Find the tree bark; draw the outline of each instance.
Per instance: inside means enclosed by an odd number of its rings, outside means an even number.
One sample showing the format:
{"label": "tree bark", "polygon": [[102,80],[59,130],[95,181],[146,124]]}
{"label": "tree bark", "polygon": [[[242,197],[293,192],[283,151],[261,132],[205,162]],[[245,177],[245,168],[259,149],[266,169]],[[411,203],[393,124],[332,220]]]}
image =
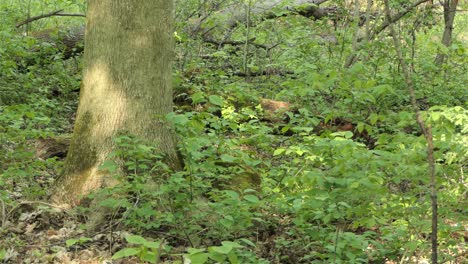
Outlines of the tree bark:
{"label": "tree bark", "polygon": [[172,111],[172,86],[171,82],[173,54],[173,1],[165,0],[142,0],[136,3],[132,0],[89,0],[86,25],[83,79],[74,132],[62,174],[57,180],[52,198],[53,202],[64,206],[77,204],[82,196],[105,185],[110,182],[107,174],[98,167],[106,160],[115,147],[113,139],[120,132],[129,133],[157,145],[167,155],[169,163],[176,168],[180,165],[176,152],[175,137],[171,128],[163,119],[166,114]]}
{"label": "tree bark", "polygon": [[[444,14],[444,22],[445,26],[443,34],[442,43],[444,46],[448,47],[451,45],[452,41],[452,36],[454,21],[455,16],[458,3],[458,0],[445,0],[443,4]],[[440,65],[444,62],[447,56],[445,54],[439,53],[438,53],[436,57],[436,64]]]}

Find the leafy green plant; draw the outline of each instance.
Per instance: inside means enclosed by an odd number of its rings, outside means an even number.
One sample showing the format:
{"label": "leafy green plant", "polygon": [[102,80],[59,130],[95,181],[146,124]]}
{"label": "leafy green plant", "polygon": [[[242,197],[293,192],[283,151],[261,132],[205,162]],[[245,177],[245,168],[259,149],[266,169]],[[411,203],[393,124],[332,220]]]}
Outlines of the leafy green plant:
{"label": "leafy green plant", "polygon": [[87,237],[81,237],[77,239],[70,239],[66,240],[66,243],[67,247],[70,247],[74,245],[82,245],[90,241],[92,241],[92,239]]}
{"label": "leafy green plant", "polygon": [[164,252],[163,249],[163,241],[149,241],[141,236],[135,235],[128,235],[124,237],[129,244],[135,245],[135,247],[127,247],[120,250],[115,253],[112,257],[112,259],[120,259],[134,256],[139,258],[138,259],[142,261],[146,261],[152,263],[159,263],[160,257]]}
{"label": "leafy green plant", "polygon": [[218,263],[225,263],[227,259],[228,262],[232,264],[242,263],[239,262],[239,258],[237,250],[243,248],[243,246],[235,242],[227,241],[223,241],[220,246],[213,246],[208,248],[208,250],[204,249],[188,248],[188,253],[183,255],[185,258],[190,260],[190,263],[195,264],[202,264],[207,263],[209,259],[216,261]]}

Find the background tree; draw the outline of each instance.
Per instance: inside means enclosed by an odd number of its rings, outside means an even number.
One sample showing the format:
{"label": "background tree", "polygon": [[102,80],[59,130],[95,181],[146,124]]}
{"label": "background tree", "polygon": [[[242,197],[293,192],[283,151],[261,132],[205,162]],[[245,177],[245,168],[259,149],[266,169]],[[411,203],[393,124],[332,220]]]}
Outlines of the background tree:
{"label": "background tree", "polygon": [[[451,46],[452,40],[452,36],[454,21],[458,4],[458,0],[446,0],[441,4],[443,5],[444,21],[444,30],[442,40],[442,44],[447,47]],[[445,59],[447,56],[441,53],[438,53],[436,59],[436,63],[439,64],[443,63]]]}
{"label": "background tree", "polygon": [[58,203],[77,204],[79,197],[102,186],[106,181],[103,173],[99,171],[99,167],[113,149],[114,145],[113,139],[119,131],[124,131],[158,145],[163,153],[167,153],[170,164],[177,166],[178,162],[177,158],[174,138],[168,125],[155,117],[162,118],[172,110],[172,94],[171,79],[173,39],[173,2],[165,0],[151,0],[139,1],[137,5],[132,1],[90,0],[88,4],[87,22],[85,38],[86,47],[84,57],[85,63],[80,98],[73,137],[61,176],[57,179],[53,200]]}

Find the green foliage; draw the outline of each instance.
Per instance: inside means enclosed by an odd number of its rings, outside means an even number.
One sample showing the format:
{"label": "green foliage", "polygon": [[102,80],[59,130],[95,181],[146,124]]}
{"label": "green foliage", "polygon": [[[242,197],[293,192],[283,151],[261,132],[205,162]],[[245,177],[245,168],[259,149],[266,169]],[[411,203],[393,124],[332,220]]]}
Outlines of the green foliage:
{"label": "green foliage", "polygon": [[82,245],[86,243],[87,242],[92,241],[92,239],[87,237],[81,237],[77,239],[70,239],[66,240],[66,244],[68,248],[69,247],[76,245]]}
{"label": "green foliage", "polygon": [[[177,4],[175,87],[175,111],[166,117],[168,125],[173,127],[178,139],[178,151],[183,159],[184,168],[176,172],[166,164],[166,157],[153,142],[146,142],[124,133],[115,139],[116,149],[101,167],[115,177],[118,183],[92,195],[98,207],[109,209],[119,228],[131,231],[134,235],[125,236],[128,246],[113,254],[113,259],[132,258],[153,263],[183,259],[192,263],[381,263],[385,261],[405,262],[412,257],[428,255],[431,227],[426,142],[415,120],[414,111],[391,41],[384,32],[372,41],[353,47],[355,24],[345,1],[335,1],[339,16],[334,25],[325,20],[312,20],[282,8],[293,1],[284,1],[271,12],[278,18],[266,19],[254,14],[247,39],[247,26],[243,22],[230,26],[223,23],[231,18],[219,9],[238,8],[239,1],[189,1]],[[46,197],[48,188],[60,171],[62,161],[56,158],[41,160],[36,156],[36,142],[71,132],[81,78],[81,57],[64,60],[57,47],[30,34],[46,29],[58,32],[82,24],[82,18],[53,17],[36,21],[18,31],[14,25],[31,14],[47,13],[59,6],[69,12],[85,12],[85,1],[56,0],[52,1],[3,1],[0,5],[0,199],[8,210],[24,199],[33,200]],[[418,106],[425,121],[431,125],[434,139],[440,221],[439,240],[441,255],[448,261],[463,243],[466,187],[463,177],[468,161],[468,121],[466,84],[468,80],[466,33],[460,31],[467,18],[457,15],[454,43],[448,48],[440,43],[443,27],[436,12],[419,9],[398,20],[404,55],[411,68]],[[285,114],[268,112],[260,103],[262,98],[285,101],[294,105]],[[89,237],[66,239],[65,246],[77,250],[93,243]],[[433,61],[438,51],[449,56],[445,64],[439,66]],[[403,10],[407,1],[390,1],[395,12]],[[190,31],[202,18],[202,36]],[[360,58],[349,67],[343,67],[352,53]],[[6,258],[10,248],[1,244],[0,259]],[[244,57],[251,75],[245,76]],[[217,45],[206,43],[207,38],[219,41]],[[89,214],[95,209],[81,208]]]}
{"label": "green foliage", "polygon": [[191,261],[191,263],[198,264],[202,264],[206,263],[209,258],[219,263],[224,263],[227,261],[233,264],[240,263],[238,257],[235,250],[243,247],[239,244],[234,242],[223,241],[221,246],[217,246],[209,247],[208,252],[204,250],[189,248],[187,254],[183,256]]}
{"label": "green foliage", "polygon": [[134,256],[138,257],[139,260],[151,263],[158,263],[163,249],[163,242],[161,241],[157,242],[149,241],[142,237],[137,235],[127,235],[125,238],[128,243],[138,247],[127,247],[116,252],[112,257],[112,259],[119,259]]}

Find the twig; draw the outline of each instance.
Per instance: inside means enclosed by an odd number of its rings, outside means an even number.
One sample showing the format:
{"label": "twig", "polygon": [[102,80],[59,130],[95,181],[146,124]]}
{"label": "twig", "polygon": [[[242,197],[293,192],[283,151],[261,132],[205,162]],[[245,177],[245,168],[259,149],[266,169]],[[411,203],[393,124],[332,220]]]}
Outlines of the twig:
{"label": "twig", "polygon": [[396,14],[392,17],[387,17],[381,26],[371,33],[371,38],[372,40],[374,36],[378,34],[384,30],[389,26],[394,23],[398,21],[407,14],[415,8],[424,3],[430,1],[428,0],[419,0],[408,7],[407,9],[403,10]]}
{"label": "twig", "polygon": [[1,227],[3,228],[5,227],[7,218],[6,213],[5,203],[4,203],[3,199],[0,199],[0,200],[2,207],[2,216],[1,221],[2,219],[2,223]]}
{"label": "twig", "polygon": [[16,28],[18,28],[22,26],[30,23],[37,20],[44,18],[55,16],[68,16],[81,17],[85,17],[85,15],[83,14],[78,14],[64,13],[60,13],[64,10],[62,9],[60,10],[54,11],[49,13],[32,17],[29,18],[23,21],[16,24]]}
{"label": "twig", "polygon": [[[438,209],[437,198],[436,177],[435,170],[434,149],[431,125],[426,125],[421,115],[416,98],[414,86],[409,69],[408,68],[404,59],[399,41],[397,37],[397,34],[392,24],[390,22],[389,27],[393,40],[394,44],[402,69],[409,93],[411,98],[411,102],[416,116],[416,120],[421,130],[425,137],[427,144],[427,153],[428,171],[430,176],[431,186],[432,219],[432,231],[431,235],[432,251],[431,260],[433,264],[437,264],[438,255],[438,246],[437,244],[438,240],[437,236],[438,228]],[[384,0],[385,6],[386,21],[392,21],[388,0]]]}

